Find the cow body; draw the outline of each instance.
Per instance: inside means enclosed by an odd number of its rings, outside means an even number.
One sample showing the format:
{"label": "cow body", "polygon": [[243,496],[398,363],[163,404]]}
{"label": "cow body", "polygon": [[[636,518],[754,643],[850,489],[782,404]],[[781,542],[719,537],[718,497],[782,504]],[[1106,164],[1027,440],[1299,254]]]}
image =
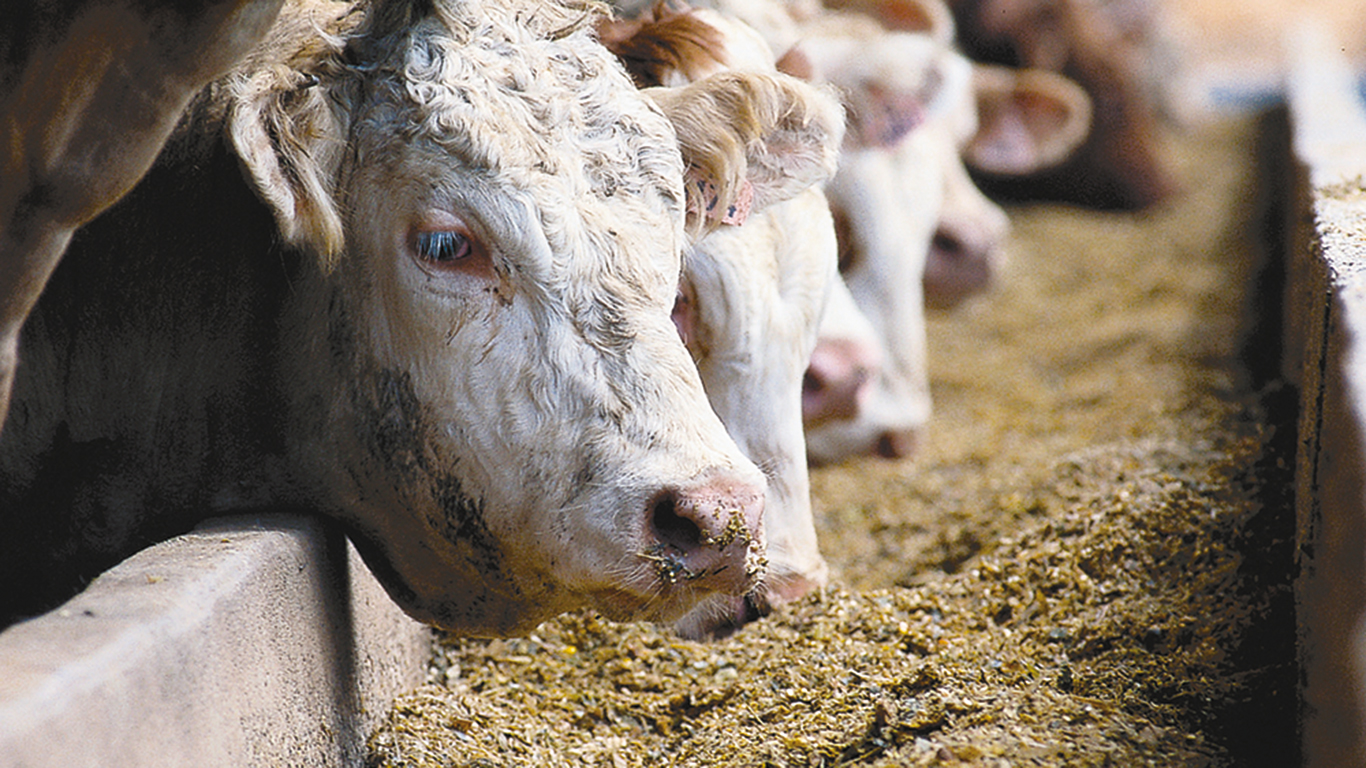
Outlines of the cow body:
{"label": "cow body", "polygon": [[0,158],[0,342],[0,425],[4,420],[16,365],[20,330],[74,231],[124,195],[147,170],[190,99],[205,83],[223,73],[262,38],[280,10],[281,1],[259,2],[86,2],[75,0],[63,3],[24,4],[8,9],[0,34]]}
{"label": "cow body", "polygon": [[709,594],[745,595],[762,576],[764,477],[727,436],[670,321],[685,234],[682,163],[675,129],[590,36],[591,19],[568,5],[470,1],[423,11],[396,2],[366,13],[337,4],[287,6],[266,42],[235,71],[203,93],[142,185],[76,237],[26,327],[11,419],[0,442],[0,500],[8,530],[0,560],[8,615],[33,611],[136,548],[186,528],[206,515],[286,506],[340,520],[394,599],[419,620],[469,634],[508,634],[585,603],[613,617],[672,619]]}

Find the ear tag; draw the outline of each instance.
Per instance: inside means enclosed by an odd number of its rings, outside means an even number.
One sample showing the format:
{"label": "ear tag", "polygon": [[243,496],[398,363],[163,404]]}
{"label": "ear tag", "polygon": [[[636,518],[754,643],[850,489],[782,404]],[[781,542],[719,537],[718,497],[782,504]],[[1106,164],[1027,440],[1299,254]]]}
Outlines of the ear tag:
{"label": "ear tag", "polygon": [[687,209],[689,213],[704,215],[707,220],[716,221],[724,225],[742,225],[752,210],[754,197],[753,185],[747,180],[742,180],[734,202],[723,211],[719,210],[719,191],[711,180],[703,176],[700,170],[690,167],[685,175],[685,181],[690,193],[687,198]]}
{"label": "ear tag", "polygon": [[865,86],[870,97],[868,114],[858,115],[860,138],[865,146],[876,147],[890,147],[895,145],[911,131],[924,122],[926,118],[924,106],[920,97],[869,84]]}
{"label": "ear tag", "polygon": [[738,226],[743,224],[747,219],[753,207],[754,191],[753,186],[748,180],[744,180],[741,184],[735,201],[728,208],[725,215],[721,219],[722,224]]}

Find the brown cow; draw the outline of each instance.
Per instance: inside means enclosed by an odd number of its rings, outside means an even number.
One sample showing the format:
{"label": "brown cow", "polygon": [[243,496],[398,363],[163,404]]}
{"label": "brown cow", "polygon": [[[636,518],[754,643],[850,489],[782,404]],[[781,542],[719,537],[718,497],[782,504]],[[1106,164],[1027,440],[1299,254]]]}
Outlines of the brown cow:
{"label": "brown cow", "polygon": [[19,332],[74,231],[126,193],[147,171],[190,99],[208,81],[224,72],[261,39],[279,11],[282,1],[248,2],[241,0],[186,2],[21,3],[7,9],[0,34],[0,156],[0,426],[4,423],[16,362]]}
{"label": "brown cow", "polygon": [[978,182],[989,194],[1006,199],[1063,201],[1097,209],[1139,209],[1161,202],[1175,192],[1178,186],[1168,162],[1161,154],[1159,108],[1142,81],[1144,49],[1128,17],[1109,13],[1093,0],[951,0],[959,44],[969,56],[979,60],[1058,72],[1081,84],[1092,100],[1092,129],[1082,146],[1063,162],[1027,175],[994,174],[979,168]]}

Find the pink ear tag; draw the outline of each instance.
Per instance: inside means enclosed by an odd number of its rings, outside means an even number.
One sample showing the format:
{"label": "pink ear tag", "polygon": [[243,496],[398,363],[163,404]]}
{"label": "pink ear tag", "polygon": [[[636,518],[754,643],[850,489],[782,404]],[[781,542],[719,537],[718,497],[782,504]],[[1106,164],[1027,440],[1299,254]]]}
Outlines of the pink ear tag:
{"label": "pink ear tag", "polygon": [[753,185],[747,180],[743,180],[737,194],[736,199],[733,204],[729,206],[725,214],[721,219],[722,224],[738,226],[745,222],[753,207],[754,195]]}
{"label": "pink ear tag", "polygon": [[860,137],[864,145],[872,147],[890,147],[895,145],[907,134],[926,120],[923,100],[920,96],[891,89],[885,89],[869,82],[865,87],[870,97],[870,114],[858,115]]}
{"label": "pink ear tag", "polygon": [[695,214],[703,214],[709,220],[718,221],[722,224],[739,226],[744,223],[752,209],[754,196],[753,185],[747,180],[742,180],[735,200],[724,212],[719,210],[719,191],[713,182],[703,176],[697,168],[691,166],[685,174],[685,181],[691,193],[687,199],[687,212]]}

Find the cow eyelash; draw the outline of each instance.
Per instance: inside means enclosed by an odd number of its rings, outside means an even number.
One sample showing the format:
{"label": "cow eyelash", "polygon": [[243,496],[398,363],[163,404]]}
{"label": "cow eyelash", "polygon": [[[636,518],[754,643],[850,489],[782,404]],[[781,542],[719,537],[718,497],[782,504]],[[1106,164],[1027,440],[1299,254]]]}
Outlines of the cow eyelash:
{"label": "cow eyelash", "polygon": [[471,256],[474,251],[473,245],[469,238],[458,232],[442,230],[419,233],[416,239],[416,249],[419,256],[425,261],[438,264],[451,265]]}

